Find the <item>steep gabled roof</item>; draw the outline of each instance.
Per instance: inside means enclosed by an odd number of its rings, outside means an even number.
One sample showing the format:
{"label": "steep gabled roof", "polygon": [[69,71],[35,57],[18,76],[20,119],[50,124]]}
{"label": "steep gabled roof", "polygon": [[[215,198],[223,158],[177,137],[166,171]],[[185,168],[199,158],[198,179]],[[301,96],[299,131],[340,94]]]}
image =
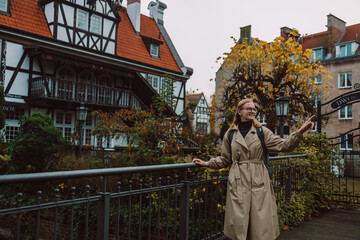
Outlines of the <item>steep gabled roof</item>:
{"label": "steep gabled roof", "polygon": [[186,99],[187,97],[188,103],[186,104],[191,104],[190,110],[191,108],[192,112],[198,104],[203,94],[204,93],[199,93],[197,94],[186,94]]}
{"label": "steep gabled roof", "polygon": [[[140,34],[163,42],[160,46],[160,57],[159,59],[151,57],[141,37],[142,36],[137,35],[124,8],[119,10],[119,14],[121,18],[117,34],[118,38],[116,49],[117,49],[115,56],[137,62],[172,71],[181,74],[183,73],[177,64],[170,50],[163,37],[159,33],[160,31],[154,19],[141,14],[141,23]],[[10,0],[10,15],[0,14],[0,27],[5,26],[44,37],[53,38],[49,29],[43,10],[37,0]]]}
{"label": "steep gabled roof", "polygon": [[36,0],[10,0],[10,15],[0,14],[0,25],[1,25],[21,30],[43,36],[48,37],[52,37],[44,14],[42,9]]}
{"label": "steep gabled roof", "polygon": [[121,10],[119,12],[122,20],[119,24],[118,32],[117,55],[125,58],[141,62],[163,68],[179,72],[181,71],[170,51],[170,50],[163,37],[164,36],[160,36],[160,31],[154,19],[143,15],[141,15],[141,20],[140,35],[159,40],[163,42],[160,46],[160,57],[159,59],[151,57],[141,37],[135,33],[129,18],[125,11]]}

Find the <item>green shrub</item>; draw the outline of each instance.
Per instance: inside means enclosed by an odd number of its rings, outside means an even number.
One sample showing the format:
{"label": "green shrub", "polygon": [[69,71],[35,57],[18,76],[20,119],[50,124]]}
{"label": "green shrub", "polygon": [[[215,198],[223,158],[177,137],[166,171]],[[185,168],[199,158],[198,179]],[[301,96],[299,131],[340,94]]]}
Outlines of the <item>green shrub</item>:
{"label": "green shrub", "polygon": [[65,146],[65,141],[59,131],[54,125],[53,121],[48,115],[41,113],[35,113],[30,116],[24,115],[19,121],[20,126],[19,133],[9,148],[9,152],[17,172],[17,173],[24,172],[38,172],[49,171],[52,169],[55,158],[55,154],[59,152],[61,146]]}
{"label": "green shrub", "polygon": [[306,136],[298,147],[292,154],[307,154],[307,158],[295,160],[291,161],[293,175],[297,174],[301,177],[296,180],[296,189],[293,189],[290,201],[280,200],[278,204],[278,211],[280,227],[299,225],[302,221],[311,219],[311,216],[320,214],[321,212],[329,210],[333,203],[332,198],[333,193],[332,184],[336,176],[331,171],[332,165],[340,165],[336,149],[330,145],[325,135],[321,135],[313,133]]}

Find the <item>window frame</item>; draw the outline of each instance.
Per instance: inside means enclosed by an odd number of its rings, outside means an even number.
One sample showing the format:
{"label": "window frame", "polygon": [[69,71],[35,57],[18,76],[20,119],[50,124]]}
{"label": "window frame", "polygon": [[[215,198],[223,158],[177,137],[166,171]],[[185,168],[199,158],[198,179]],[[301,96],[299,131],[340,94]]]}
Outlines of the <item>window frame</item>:
{"label": "window frame", "polygon": [[[350,105],[348,105],[343,107],[338,110],[338,116],[339,120],[346,120],[353,119],[353,108],[352,104]],[[346,116],[342,117],[341,114],[342,116],[342,111],[344,108],[344,115]],[[351,116],[349,116],[349,111],[350,113],[349,109],[351,109]]]}
{"label": "window frame", "polygon": [[[339,46],[339,57],[353,56],[351,55],[353,55],[352,48],[352,44],[350,43],[346,44],[343,44]],[[342,49],[344,49],[344,53],[342,55]]]}
{"label": "window frame", "polygon": [[[90,30],[89,29],[89,12],[86,11],[78,8],[77,10],[76,21],[76,28],[79,29],[86,31]],[[79,24],[80,20],[79,22],[80,17],[79,19],[80,12],[81,14],[85,14],[85,26],[83,27],[80,25]]]}
{"label": "window frame", "polygon": [[9,11],[9,0],[0,0],[0,1],[4,1],[4,9],[1,9],[0,7],[0,12],[8,13]]}
{"label": "window frame", "polygon": [[[150,51],[149,51],[151,56],[156,58],[160,58],[159,57],[160,46],[157,44],[151,43],[150,46]],[[155,53],[154,51],[155,49]]]}
{"label": "window frame", "polygon": [[[342,134],[339,139],[339,149],[342,150],[353,150],[354,145],[353,138],[353,134]],[[349,136],[351,136],[351,144],[349,144]],[[343,139],[346,141],[342,142],[342,140]],[[343,145],[344,144],[346,145]]]}
{"label": "window frame", "polygon": [[[350,88],[353,86],[352,77],[352,72],[339,72],[338,75],[338,87],[339,89]],[[341,76],[344,75],[344,86],[341,85]],[[351,81],[350,79],[351,85],[349,85],[351,86],[347,85],[348,80],[348,76],[351,75]]]}
{"label": "window frame", "polygon": [[[324,56],[324,49],[322,48],[316,48],[318,49],[313,49],[313,60],[315,61],[319,61],[323,60]],[[317,54],[318,53],[320,54]]]}
{"label": "window frame", "polygon": [[[99,15],[93,14],[90,17],[90,26],[89,31],[92,33],[96,34],[101,35],[102,28],[101,23],[101,19],[102,19]],[[98,19],[98,31],[95,31],[94,28],[94,20],[97,19]]]}

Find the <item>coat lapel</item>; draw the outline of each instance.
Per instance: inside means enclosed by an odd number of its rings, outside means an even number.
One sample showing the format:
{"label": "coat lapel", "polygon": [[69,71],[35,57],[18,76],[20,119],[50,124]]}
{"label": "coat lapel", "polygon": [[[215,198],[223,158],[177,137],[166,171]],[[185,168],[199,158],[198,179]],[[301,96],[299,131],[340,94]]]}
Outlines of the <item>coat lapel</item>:
{"label": "coat lapel", "polygon": [[256,128],[253,124],[252,126],[248,133],[245,137],[245,142],[246,142],[248,147],[250,147],[256,140]]}
{"label": "coat lapel", "polygon": [[235,139],[235,141],[244,147],[248,150],[249,150],[248,145],[243,137],[240,132],[238,128],[236,126],[237,131],[234,135]]}

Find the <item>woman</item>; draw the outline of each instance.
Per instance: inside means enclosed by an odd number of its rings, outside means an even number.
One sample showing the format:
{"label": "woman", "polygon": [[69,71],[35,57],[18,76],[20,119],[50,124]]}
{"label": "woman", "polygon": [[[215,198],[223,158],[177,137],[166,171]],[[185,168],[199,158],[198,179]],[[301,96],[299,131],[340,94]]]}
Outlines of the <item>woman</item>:
{"label": "woman", "polygon": [[[279,230],[276,203],[273,189],[266,166],[264,164],[264,152],[259,138],[257,135],[256,127],[262,126],[256,119],[257,110],[252,100],[248,99],[241,100],[237,107],[237,111],[232,124],[223,139],[222,152],[220,157],[212,158],[208,162],[195,158],[193,162],[202,166],[207,166],[214,169],[224,168],[230,166],[227,188],[226,209],[225,215],[224,232],[227,237],[233,240],[272,240],[277,238],[280,234]],[[312,120],[315,116],[311,116],[298,131],[294,132],[285,140],[274,134],[264,126],[263,128],[265,144],[268,151],[275,152],[280,152],[291,151],[297,146],[301,139],[303,134],[314,126]],[[230,143],[228,137],[229,131],[235,129],[232,142]]]}

